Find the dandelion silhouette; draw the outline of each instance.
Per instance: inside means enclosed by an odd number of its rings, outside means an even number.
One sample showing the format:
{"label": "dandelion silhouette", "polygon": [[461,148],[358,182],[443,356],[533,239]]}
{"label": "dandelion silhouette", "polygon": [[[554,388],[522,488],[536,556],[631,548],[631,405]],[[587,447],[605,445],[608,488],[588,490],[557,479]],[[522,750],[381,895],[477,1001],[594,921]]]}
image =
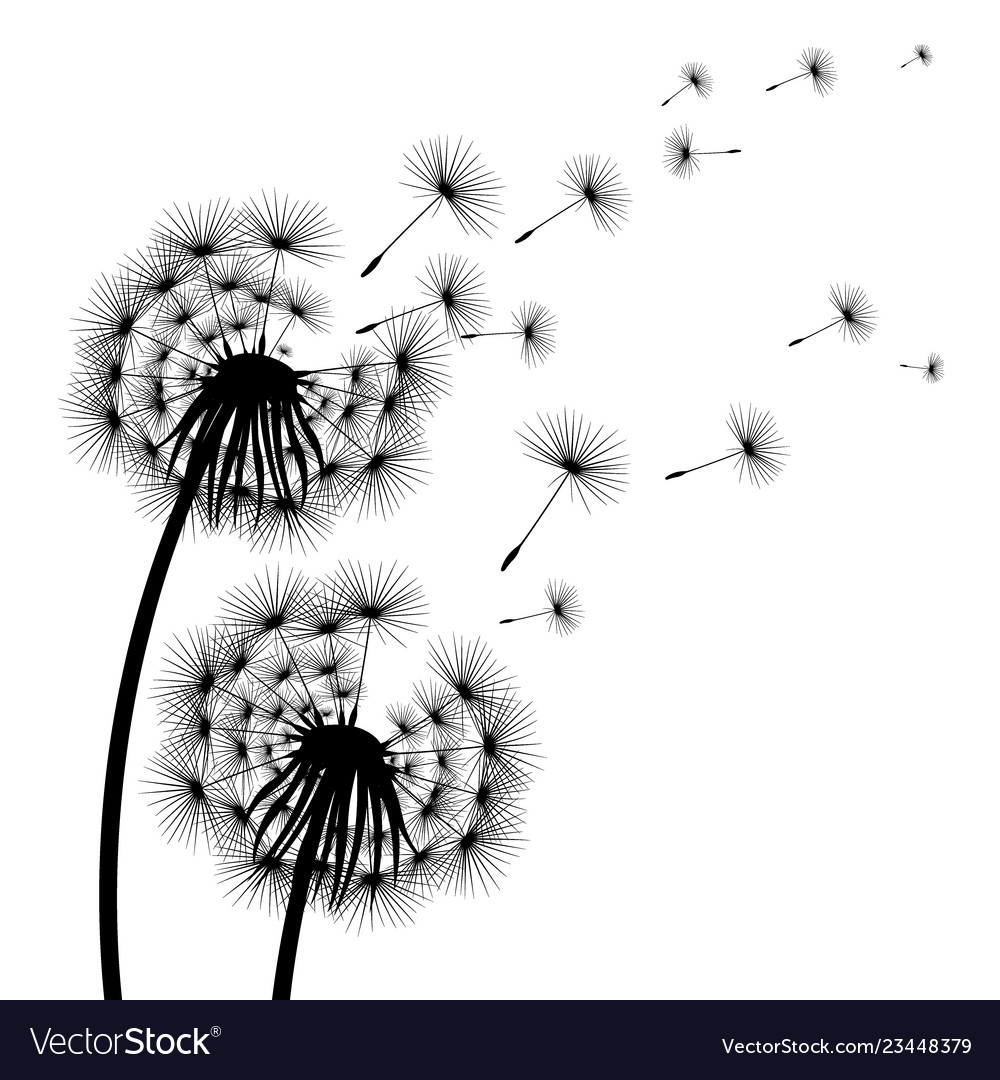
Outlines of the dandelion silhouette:
{"label": "dandelion silhouette", "polygon": [[440,309],[448,329],[454,339],[468,337],[468,332],[480,328],[490,306],[483,298],[482,285],[483,275],[474,264],[470,266],[466,258],[444,255],[428,262],[426,270],[427,280],[417,279],[423,287],[424,295],[431,297],[430,301],[366,325],[355,332],[360,335],[370,332],[384,324],[401,318],[411,312],[432,309]]}
{"label": "dandelion silhouette", "polygon": [[497,193],[502,187],[494,173],[479,163],[479,154],[472,154],[472,143],[463,146],[461,137],[451,149],[448,140],[439,137],[413,146],[413,156],[404,155],[407,171],[413,179],[401,183],[417,192],[414,197],[428,200],[423,209],[361,272],[362,279],[374,271],[388,251],[422,217],[429,212],[433,218],[444,204],[448,207],[464,231],[486,235],[494,223],[489,216],[500,213]]}
{"label": "dandelion silhouette", "polygon": [[900,66],[904,68],[915,61],[919,59],[923,66],[930,66],[933,59],[933,55],[927,45],[919,44],[914,47],[914,56],[909,60]]}
{"label": "dandelion silhouette", "polygon": [[799,67],[803,69],[802,73],[772,85],[766,88],[767,93],[786,84],[800,79],[809,78],[815,91],[821,96],[825,96],[832,89],[837,77],[833,64],[832,55],[824,50],[813,47],[804,50],[798,62]]}
{"label": "dandelion silhouette", "polygon": [[531,229],[523,233],[515,240],[516,244],[525,241],[539,228],[571,209],[579,210],[585,205],[589,207],[595,225],[611,233],[620,228],[627,215],[627,205],[630,199],[626,188],[621,184],[617,170],[609,159],[603,162],[597,155],[576,156],[571,162],[565,162],[564,173],[567,179],[558,181],[569,193],[571,200],[567,205]]}
{"label": "dandelion silhouette", "polygon": [[709,75],[705,65],[697,62],[691,62],[683,65],[679,77],[685,83],[680,89],[661,103],[664,106],[687,89],[693,88],[699,98],[706,98],[711,94],[713,86],[713,78]]}
{"label": "dandelion silhouette", "polygon": [[554,350],[554,343],[556,320],[551,317],[547,308],[534,302],[523,302],[518,313],[511,312],[514,321],[512,330],[468,333],[462,335],[463,340],[473,340],[490,336],[512,336],[520,339],[522,359],[529,368],[543,363]]}
{"label": "dandelion silhouette", "polygon": [[738,477],[740,481],[745,476],[759,487],[772,481],[784,466],[787,448],[777,434],[776,425],[770,413],[757,409],[750,405],[745,418],[741,405],[738,412],[731,406],[727,426],[739,444],[723,456],[693,468],[674,472],[665,477],[668,481],[720,462],[735,459],[733,468],[738,470]]}
{"label": "dandelion silhouette", "polygon": [[201,840],[219,860],[219,875],[232,898],[284,915],[272,989],[274,999],[289,999],[303,916],[307,907],[333,915],[348,928],[409,923],[419,907],[439,893],[473,894],[493,891],[522,845],[523,799],[538,761],[530,708],[521,701],[508,674],[480,641],[440,640],[430,649],[431,682],[414,687],[413,703],[389,706],[384,727],[372,715],[363,727],[357,720],[366,662],[373,642],[398,642],[417,629],[425,611],[420,591],[403,570],[347,565],[323,582],[275,574],[228,595],[218,624],[174,644],[158,692],[166,732],[146,783],[165,835],[195,848]]}
{"label": "dandelion silhouette", "polygon": [[844,341],[849,337],[857,345],[868,339],[874,331],[877,312],[868,301],[864,292],[858,287],[832,285],[829,298],[837,313],[837,318],[818,330],[789,342],[790,348],[832,327],[839,327]]}
{"label": "dandelion silhouette", "polygon": [[627,455],[618,452],[623,445],[616,432],[605,434],[603,427],[596,427],[564,409],[562,416],[538,415],[538,430],[526,424],[526,431],[520,435],[526,457],[558,470],[553,493],[523,538],[506,556],[501,566],[501,572],[506,570],[518,555],[522,546],[537,526],[561,490],[568,484],[571,497],[578,496],[589,513],[588,495],[601,503],[616,502],[616,495],[623,491],[627,481]]}
{"label": "dandelion silhouette", "polygon": [[568,636],[580,625],[584,612],[578,601],[578,590],[564,581],[557,582],[553,579],[547,583],[545,590],[546,606],[542,611],[528,615],[500,620],[500,624],[503,625],[545,616],[548,630],[556,632],[557,636]]}
{"label": "dandelion silhouette", "polygon": [[286,280],[283,271],[291,261],[316,266],[333,257],[332,231],[321,208],[272,195],[236,208],[222,201],[170,210],[149,245],[112,275],[100,277],[79,321],[77,369],[65,405],[78,454],[97,468],[125,474],[140,493],[144,511],[165,523],[139,604],[125,658],[110,740],[103,809],[99,885],[101,952],[105,997],[121,997],[117,934],[117,864],[122,785],[134,705],[151,626],[175,547],[187,526],[210,532],[233,529],[259,547],[308,546],[354,505],[360,514],[388,515],[422,477],[422,422],[448,383],[437,366],[437,333],[418,315],[381,341],[381,351],[354,354],[340,366],[309,371],[289,366],[291,332],[324,332],[330,319],[327,300],[304,280]]}
{"label": "dandelion silhouette", "polygon": [[702,151],[693,148],[693,135],[686,125],[675,130],[665,138],[665,150],[664,164],[675,177],[682,178],[691,178],[696,169],[700,171],[701,167],[697,159],[701,156],[742,153],[738,148],[725,151]]}
{"label": "dandelion silhouette", "polygon": [[931,352],[928,357],[926,364],[922,365],[899,364],[903,368],[908,368],[922,371],[924,380],[929,383],[935,383],[943,379],[944,375],[943,369],[944,365],[943,361],[940,355],[935,352]]}

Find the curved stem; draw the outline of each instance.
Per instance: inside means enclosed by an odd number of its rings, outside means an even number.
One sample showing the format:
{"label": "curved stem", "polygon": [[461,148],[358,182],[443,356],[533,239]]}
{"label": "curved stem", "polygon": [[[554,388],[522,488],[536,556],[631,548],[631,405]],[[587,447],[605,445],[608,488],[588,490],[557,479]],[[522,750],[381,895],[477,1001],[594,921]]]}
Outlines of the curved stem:
{"label": "curved stem", "polygon": [[109,744],[102,811],[99,865],[99,934],[104,997],[109,1000],[120,1000],[122,996],[118,939],[118,859],[121,810],[129,737],[143,662],[158,602],[173,554],[198,489],[198,482],[194,478],[183,486],[169,516],[151,565],[138,607],[124,662]]}
{"label": "curved stem", "polygon": [[307,899],[313,870],[327,815],[323,810],[329,803],[332,795],[333,781],[324,776],[315,795],[309,812],[310,821],[296,856],[276,963],[272,996],[272,1000],[289,1000],[290,998],[302,918]]}
{"label": "curved stem", "polygon": [[729,459],[736,456],[743,451],[736,451],[729,454],[691,469],[684,470],[673,472],[664,478],[668,479],[678,478],[689,473]]}

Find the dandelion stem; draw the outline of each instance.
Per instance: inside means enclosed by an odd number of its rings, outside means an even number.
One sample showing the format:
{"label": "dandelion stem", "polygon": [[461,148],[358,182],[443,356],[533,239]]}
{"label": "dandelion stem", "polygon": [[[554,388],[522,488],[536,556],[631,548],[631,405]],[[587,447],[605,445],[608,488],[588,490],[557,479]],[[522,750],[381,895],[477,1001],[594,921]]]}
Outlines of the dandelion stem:
{"label": "dandelion stem", "polygon": [[839,324],[842,320],[838,319],[810,334],[794,340],[789,343],[789,347],[794,346],[831,327]]}
{"label": "dandelion stem", "polygon": [[693,84],[690,82],[686,82],[684,86],[679,90],[665,100],[665,101],[660,104],[664,106],[685,90],[689,88]]}
{"label": "dandelion stem", "polygon": [[693,468],[674,472],[665,477],[666,480],[677,478],[687,474],[731,458],[736,456],[743,451],[736,451],[727,455]]}
{"label": "dandelion stem", "polygon": [[901,69],[904,68],[915,61],[921,57],[915,56],[905,63],[901,65]]}
{"label": "dandelion stem", "polygon": [[547,610],[540,612],[525,616],[512,618],[507,618],[500,621],[500,625],[508,624],[533,618],[548,614]]}
{"label": "dandelion stem", "polygon": [[568,478],[570,474],[566,473],[561,480],[550,498],[543,509],[525,535],[522,540],[506,557],[501,566],[501,572],[505,571],[510,564],[517,556],[523,544],[531,534],[549,508]]}
{"label": "dandelion stem", "polygon": [[918,365],[900,364],[899,366],[903,368],[909,368],[917,370],[925,370],[925,365]]}
{"label": "dandelion stem", "polygon": [[309,822],[296,856],[276,963],[272,996],[273,1000],[290,1000],[298,944],[302,920],[325,822],[328,815],[320,811],[329,805],[334,796],[335,780],[331,771],[327,771],[320,782],[308,812]]}
{"label": "dandelion stem", "polygon": [[536,231],[544,225],[553,220],[561,214],[585,201],[586,196],[581,196],[546,219],[539,224],[525,232],[515,240],[515,244],[521,243],[532,235]]}
{"label": "dandelion stem", "polygon": [[730,154],[741,153],[741,149],[731,149],[726,151],[694,151],[693,153],[699,156],[706,155],[711,155]]}
{"label": "dandelion stem", "polygon": [[143,662],[157,606],[172,557],[199,488],[204,466],[193,474],[183,484],[168,518],[151,565],[138,607],[124,662],[109,744],[102,811],[99,865],[99,936],[104,996],[106,1000],[120,1000],[122,996],[118,934],[118,860],[122,797],[130,731]]}
{"label": "dandelion stem", "polygon": [[796,81],[798,79],[804,78],[810,75],[811,71],[806,71],[800,75],[785,80],[768,87],[765,92],[768,92],[773,90],[792,81]]}
{"label": "dandelion stem", "polygon": [[460,335],[461,338],[465,340],[470,340],[485,336],[512,336],[522,333],[518,330],[513,330],[511,331],[505,331],[473,333]]}
{"label": "dandelion stem", "polygon": [[371,323],[357,330],[356,334],[360,335],[369,332],[386,323],[403,317],[413,312],[419,311],[435,305],[442,302],[436,299],[425,304],[414,307],[386,317],[379,321]]}
{"label": "dandelion stem", "polygon": [[368,265],[362,272],[360,276],[363,278],[376,269],[383,257],[398,240],[429,210],[439,204],[443,196],[440,195],[430,202],[425,207]]}

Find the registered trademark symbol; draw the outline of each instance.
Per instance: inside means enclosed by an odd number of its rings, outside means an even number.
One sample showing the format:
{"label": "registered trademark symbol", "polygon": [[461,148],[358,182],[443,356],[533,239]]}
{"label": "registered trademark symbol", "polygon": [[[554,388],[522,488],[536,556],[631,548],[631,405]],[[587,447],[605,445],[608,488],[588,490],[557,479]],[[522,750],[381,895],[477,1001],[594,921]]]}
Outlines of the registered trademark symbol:
{"label": "registered trademark symbol", "polygon": [[213,1025],[210,1030],[210,1032],[213,1037],[217,1037],[221,1035],[221,1027],[217,1025]]}

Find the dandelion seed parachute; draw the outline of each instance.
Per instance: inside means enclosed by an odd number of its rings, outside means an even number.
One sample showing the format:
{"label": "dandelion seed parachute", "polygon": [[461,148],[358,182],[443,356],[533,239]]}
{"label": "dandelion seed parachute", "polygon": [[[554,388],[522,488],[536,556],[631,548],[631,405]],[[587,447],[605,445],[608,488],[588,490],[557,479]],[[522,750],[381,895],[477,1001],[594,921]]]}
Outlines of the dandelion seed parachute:
{"label": "dandelion seed parachute", "polygon": [[678,478],[687,474],[720,462],[735,459],[733,468],[738,471],[738,479],[742,480],[745,475],[750,482],[758,487],[771,483],[784,467],[784,460],[787,456],[787,448],[777,433],[777,426],[770,413],[750,406],[745,415],[741,405],[738,410],[731,406],[727,424],[738,445],[723,456],[690,469],[676,471],[666,476],[667,480]]}
{"label": "dandelion seed parachute", "polygon": [[929,354],[926,364],[922,365],[916,365],[900,364],[900,367],[921,370],[923,379],[930,384],[939,382],[944,376],[944,363],[940,355],[935,352]]}
{"label": "dandelion seed parachute", "polygon": [[580,625],[584,612],[579,602],[577,589],[563,581],[551,579],[545,587],[546,607],[541,611],[529,615],[499,620],[502,625],[542,617],[546,618],[547,628],[561,637],[570,635]]}
{"label": "dandelion seed parachute", "polygon": [[785,84],[804,78],[808,78],[815,91],[821,96],[826,96],[832,89],[838,77],[834,67],[832,55],[821,48],[811,47],[804,50],[798,63],[803,73],[767,87],[766,91],[772,91]]}
{"label": "dandelion seed parachute", "polygon": [[512,312],[513,329],[506,331],[495,331],[468,333],[461,335],[466,340],[475,340],[482,337],[501,336],[517,337],[521,344],[521,358],[529,368],[542,364],[555,349],[555,320],[544,306],[533,302],[523,302],[518,312]]}
{"label": "dandelion seed parachute", "polygon": [[588,497],[600,503],[614,502],[627,484],[628,458],[620,449],[625,443],[617,437],[617,432],[607,433],[564,409],[562,415],[538,415],[537,429],[528,424],[521,435],[525,456],[555,469],[558,475],[552,495],[519,544],[508,553],[501,566],[501,571],[505,571],[518,555],[522,546],[537,526],[563,487],[568,485],[571,498],[578,497],[589,513]]}
{"label": "dandelion seed parachute", "polygon": [[691,178],[696,170],[701,169],[698,157],[740,153],[739,148],[725,151],[703,151],[693,148],[693,135],[686,125],[675,130],[665,138],[665,151],[664,164],[673,175],[679,178]]}
{"label": "dandelion seed parachute", "polygon": [[620,229],[627,216],[628,204],[631,200],[627,190],[621,182],[617,168],[610,159],[602,160],[598,155],[579,155],[564,164],[565,180],[558,181],[569,195],[571,201],[564,207],[518,237],[514,243],[522,243],[541,227],[571,209],[578,210],[585,206],[589,208],[595,227],[611,233]]}
{"label": "dandelion seed parachute", "polygon": [[482,287],[483,276],[479,268],[464,258],[445,255],[429,261],[425,271],[426,279],[417,277],[424,293],[430,300],[362,327],[355,333],[364,334],[416,312],[433,308],[442,312],[448,332],[453,339],[460,340],[481,327],[485,316],[489,310],[489,303],[484,299]]}
{"label": "dandelion seed parachute", "polygon": [[472,152],[472,143],[464,145],[461,137],[452,145],[449,139],[437,138],[413,147],[412,156],[405,155],[406,169],[411,178],[402,184],[414,190],[416,198],[428,200],[425,207],[362,271],[361,278],[374,271],[388,251],[422,217],[430,211],[433,217],[443,205],[448,207],[464,232],[486,235],[494,225],[494,216],[500,213],[497,192],[503,188],[494,173],[479,162],[479,155]]}
{"label": "dandelion seed parachute", "polygon": [[789,347],[797,345],[831,327],[838,327],[845,342],[849,336],[856,345],[866,341],[874,331],[878,313],[869,302],[863,290],[854,286],[836,284],[831,286],[829,298],[837,313],[837,317],[830,323],[818,330],[790,342]]}
{"label": "dandelion seed parachute", "polygon": [[904,68],[915,61],[920,60],[921,64],[926,67],[930,65],[933,59],[933,55],[927,45],[919,44],[914,47],[914,56],[909,60],[902,64],[900,68]]}
{"label": "dandelion seed parachute", "polygon": [[664,106],[687,89],[694,89],[696,94],[700,98],[707,98],[712,92],[714,81],[709,74],[705,65],[697,62],[692,62],[683,64],[679,77],[685,83],[679,90],[662,102]]}

